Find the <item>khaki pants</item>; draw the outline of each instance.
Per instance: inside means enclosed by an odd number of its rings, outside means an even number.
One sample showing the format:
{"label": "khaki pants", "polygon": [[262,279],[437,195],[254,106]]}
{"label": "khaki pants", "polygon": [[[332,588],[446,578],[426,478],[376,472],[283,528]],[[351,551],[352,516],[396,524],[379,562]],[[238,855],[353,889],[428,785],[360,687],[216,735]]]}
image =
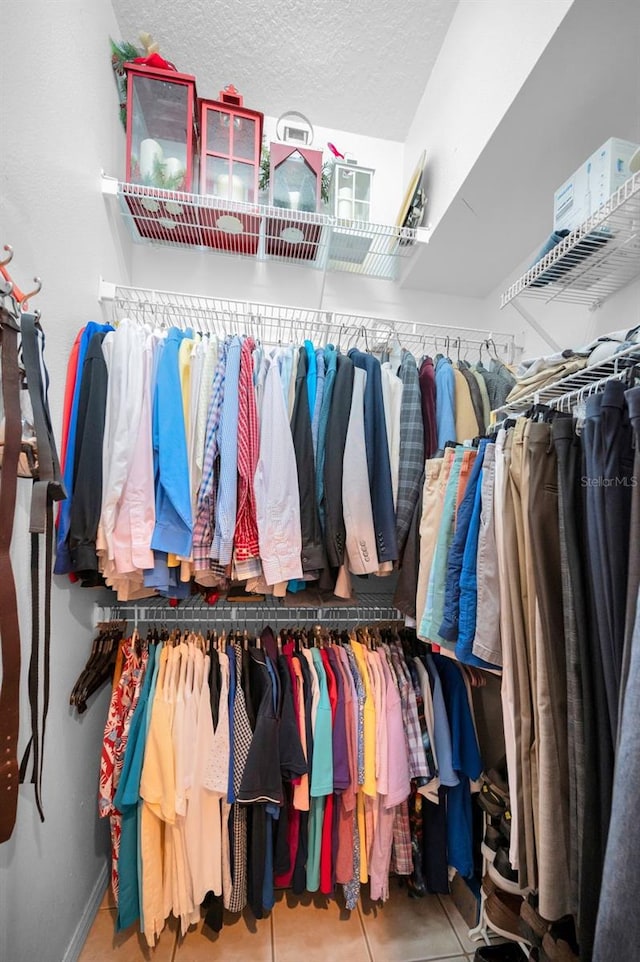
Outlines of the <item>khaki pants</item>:
{"label": "khaki pants", "polygon": [[501,695],[506,756],[511,808],[510,860],[514,869],[519,869],[519,846],[523,828],[521,823],[522,793],[519,746],[516,736],[516,727],[520,716],[518,679],[513,642],[513,627],[506,557],[504,524],[507,513],[507,501],[510,497],[508,478],[511,448],[510,437],[508,445],[506,431],[500,430],[495,445],[495,470],[494,503],[496,554],[498,569],[498,582],[500,605],[500,630],[502,641],[502,674]]}
{"label": "khaki pants", "polygon": [[534,638],[536,670],[532,678],[537,740],[537,768],[539,780],[539,792],[537,800],[536,839],[540,915],[549,919],[558,919],[572,910],[569,864],[569,779],[567,725],[567,691],[558,500],[557,460],[551,434],[551,425],[530,422],[526,424],[525,447],[528,464],[528,513],[531,566],[537,602],[537,614]]}
{"label": "khaki pants", "polygon": [[425,480],[423,490],[423,505],[420,526],[420,555],[416,603],[416,621],[418,637],[426,641],[420,634],[420,625],[424,612],[431,566],[437,538],[446,487],[453,461],[454,449],[447,449],[443,458],[430,459],[425,462]]}
{"label": "khaki pants", "polygon": [[[535,831],[532,799],[534,774],[531,768],[535,758],[534,734],[527,629],[529,605],[524,526],[522,506],[523,454],[523,418],[506,438],[505,457],[509,463],[504,508],[504,559],[510,609],[512,655],[515,667],[518,712],[515,718],[515,739],[520,768],[518,804],[518,842],[517,861],[521,886],[536,887]],[[503,648],[509,641],[503,638]]]}

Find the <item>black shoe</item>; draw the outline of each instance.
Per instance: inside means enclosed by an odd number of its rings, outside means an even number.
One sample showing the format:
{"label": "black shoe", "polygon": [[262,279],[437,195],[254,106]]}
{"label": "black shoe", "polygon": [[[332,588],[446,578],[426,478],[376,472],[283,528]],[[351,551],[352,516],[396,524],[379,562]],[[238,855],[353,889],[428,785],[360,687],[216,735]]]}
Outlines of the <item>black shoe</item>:
{"label": "black shoe", "polygon": [[488,782],[483,780],[479,794],[477,796],[479,804],[487,814],[493,817],[501,817],[508,809],[508,800],[504,797]]}
{"label": "black shoe", "polygon": [[499,826],[500,831],[510,842],[511,834],[511,821],[512,819],[511,812],[508,810],[503,813],[500,819]]}
{"label": "black shoe", "polygon": [[474,962],[526,962],[526,957],[519,946],[513,943],[505,943],[500,945],[490,946],[484,946],[477,949],[474,956]]}
{"label": "black shoe", "polygon": [[490,824],[488,824],[485,833],[483,841],[481,845],[482,853],[487,860],[492,862],[498,849],[504,847],[508,847],[508,841],[501,833],[501,832]]}
{"label": "black shoe", "polygon": [[487,779],[503,794],[509,796],[508,772],[505,755],[499,762],[486,772]]}
{"label": "black shoe", "polygon": [[505,891],[522,895],[522,891],[519,885],[519,875],[517,871],[512,868],[508,855],[508,850],[502,846],[495,854],[493,861],[488,867],[488,874],[498,887]]}

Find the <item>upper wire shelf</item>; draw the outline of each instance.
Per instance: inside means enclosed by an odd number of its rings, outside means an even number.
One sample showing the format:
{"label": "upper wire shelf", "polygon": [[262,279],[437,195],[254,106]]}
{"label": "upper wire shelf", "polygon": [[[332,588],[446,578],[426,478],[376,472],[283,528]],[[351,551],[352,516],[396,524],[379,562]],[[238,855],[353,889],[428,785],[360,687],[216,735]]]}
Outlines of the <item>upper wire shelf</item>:
{"label": "upper wire shelf", "polygon": [[101,183],[103,194],[116,197],[134,242],[213,251],[262,260],[281,261],[327,271],[334,271],[397,281],[402,268],[413,256],[417,245],[428,242],[428,230],[424,228],[409,228],[343,220],[327,214],[301,211],[230,201],[226,199],[121,182],[102,173]]}
{"label": "upper wire shelf", "polygon": [[334,627],[376,622],[404,620],[404,616],[395,608],[387,596],[374,593],[359,593],[358,599],[351,604],[328,604],[316,607],[289,604],[268,595],[264,601],[235,602],[222,600],[210,605],[203,596],[194,596],[171,606],[166,598],[157,597],[130,603],[97,604],[94,611],[94,623],[119,619],[131,621],[135,624],[206,625],[232,629],[270,625],[274,627],[301,627],[321,622]]}
{"label": "upper wire shelf", "polygon": [[601,362],[587,367],[526,395],[513,402],[496,409],[497,420],[507,415],[521,413],[526,410],[533,404],[541,404],[565,410],[571,410],[575,403],[586,396],[599,391],[611,380],[629,380],[634,374],[635,368],[640,365],[640,345],[635,344],[622,350]]}
{"label": "upper wire shelf", "polygon": [[594,310],[607,298],[640,275],[640,171],[626,181],[597,212],[565,238],[503,293],[501,300],[501,309],[518,296],[533,297],[547,302],[558,301],[587,305]]}
{"label": "upper wire shelf", "polygon": [[275,346],[306,338],[320,342],[333,342],[344,348],[356,343],[373,352],[379,352],[395,337],[416,356],[439,351],[464,356],[469,350],[479,353],[490,346],[505,363],[514,363],[520,351],[513,334],[473,328],[434,324],[307,308],[223,299],[210,296],[116,285],[101,279],[99,287],[99,301],[111,304],[112,320],[119,320],[125,316],[144,323],[193,328],[222,337],[229,333],[248,333],[265,345]]}

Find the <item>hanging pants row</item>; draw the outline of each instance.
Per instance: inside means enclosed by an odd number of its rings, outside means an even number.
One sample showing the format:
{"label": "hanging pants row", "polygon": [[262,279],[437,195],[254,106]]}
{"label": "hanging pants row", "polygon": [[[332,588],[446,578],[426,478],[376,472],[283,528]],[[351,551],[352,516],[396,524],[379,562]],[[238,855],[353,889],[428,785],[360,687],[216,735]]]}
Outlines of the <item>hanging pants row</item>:
{"label": "hanging pants row", "polygon": [[610,382],[602,393],[589,399],[584,424],[578,432],[575,420],[558,415],[546,423],[519,418],[513,427],[499,431],[495,446],[494,516],[498,570],[503,674],[502,694],[512,811],[510,859],[522,886],[539,891],[539,913],[550,920],[575,915],[583,962],[591,959],[609,825],[617,734],[626,737],[619,710],[626,674],[625,664],[633,663],[633,638],[638,590],[638,524],[640,505],[630,411],[640,407],[639,388],[626,392],[622,382]]}

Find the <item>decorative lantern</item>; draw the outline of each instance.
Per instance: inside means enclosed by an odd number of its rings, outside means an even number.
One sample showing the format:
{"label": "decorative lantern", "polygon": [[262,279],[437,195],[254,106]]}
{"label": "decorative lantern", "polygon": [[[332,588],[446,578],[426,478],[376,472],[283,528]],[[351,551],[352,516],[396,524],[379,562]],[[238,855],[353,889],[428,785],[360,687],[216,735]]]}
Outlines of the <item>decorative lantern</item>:
{"label": "decorative lantern", "polygon": [[272,142],[270,146],[270,197],[272,206],[293,210],[315,212],[319,210],[321,199],[321,185],[323,158],[322,151],[294,145]]}
{"label": "decorative lantern", "polygon": [[200,99],[201,132],[200,193],[240,202],[257,203],[263,121],[263,114],[243,107],[243,96],[230,84],[219,95],[219,101]]}
{"label": "decorative lantern", "polygon": [[190,192],[193,184],[193,161],[197,149],[196,94],[195,77],[141,64],[128,63],[124,65],[127,72],[127,141],[126,178],[128,182],[153,187]]}
{"label": "decorative lantern", "polygon": [[[272,206],[296,213],[281,218],[269,217],[266,227],[266,252],[270,257],[315,261],[322,232],[321,220],[313,215],[320,209],[323,157],[322,151],[312,149],[307,145],[313,140],[313,128],[303,115],[292,111],[279,118],[276,129],[279,136],[288,142],[271,142],[270,147],[270,201]],[[303,122],[303,126],[285,123],[289,117]]]}
{"label": "decorative lantern", "polygon": [[257,204],[262,140],[263,114],[244,107],[242,96],[232,84],[219,93],[219,101],[200,99],[201,136],[200,193],[235,202],[227,209],[203,207],[200,212],[203,242],[207,246],[234,253],[256,254],[260,233],[260,217],[237,208],[236,203]]}
{"label": "decorative lantern", "polygon": [[331,190],[332,194],[332,210],[334,215],[342,220],[370,222],[371,191],[373,176],[375,171],[371,168],[359,167],[355,161],[347,160],[335,160]]}

